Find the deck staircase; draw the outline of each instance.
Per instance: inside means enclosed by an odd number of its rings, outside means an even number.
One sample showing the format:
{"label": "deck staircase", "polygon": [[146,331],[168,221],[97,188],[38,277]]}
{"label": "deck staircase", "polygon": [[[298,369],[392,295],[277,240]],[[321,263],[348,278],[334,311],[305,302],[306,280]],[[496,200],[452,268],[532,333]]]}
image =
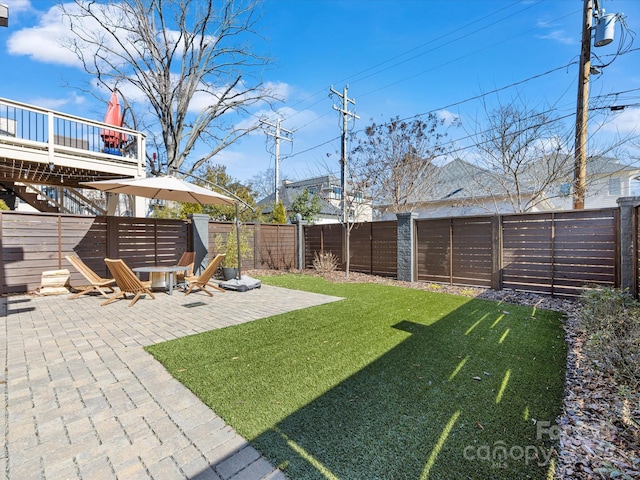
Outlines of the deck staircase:
{"label": "deck staircase", "polygon": [[[99,198],[82,186],[86,182],[119,178],[132,178],[144,176],[146,162],[145,135],[141,132],[6,99],[0,97],[0,190],[4,188],[10,201],[19,198],[41,212],[89,215],[104,215],[106,202],[103,196]],[[118,148],[106,148],[104,136],[105,130],[128,140]]]}
{"label": "deck staircase", "polygon": [[0,186],[9,191],[12,192],[19,198],[40,212],[51,213],[60,213],[60,209],[41,197],[41,193],[37,193],[29,186],[25,184],[17,184],[13,182],[4,181],[0,181]]}
{"label": "deck staircase", "polygon": [[40,212],[51,213],[67,213],[76,214],[78,213],[96,215],[105,215],[105,209],[84,195],[76,189],[67,187],[62,190],[65,199],[62,203],[55,198],[49,195],[37,185],[4,181],[0,181],[0,186],[13,193],[19,198]]}

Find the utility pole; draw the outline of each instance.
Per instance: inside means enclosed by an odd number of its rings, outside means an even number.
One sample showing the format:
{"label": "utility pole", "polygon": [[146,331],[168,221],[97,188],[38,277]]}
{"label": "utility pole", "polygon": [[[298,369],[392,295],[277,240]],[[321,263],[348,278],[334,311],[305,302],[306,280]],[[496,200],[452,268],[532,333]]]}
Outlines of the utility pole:
{"label": "utility pole", "polygon": [[[282,119],[278,118],[276,121],[275,125],[265,120],[260,119],[260,122],[275,129],[275,131],[266,130],[265,133],[269,136],[273,136],[275,139],[275,173],[274,186],[275,204],[277,205],[280,200],[280,177],[279,173],[280,153],[280,141],[281,139],[292,142],[292,138],[289,136],[293,134],[292,131],[282,128],[281,125]],[[283,131],[286,135],[281,135]]]}
{"label": "utility pole", "polygon": [[575,139],[574,197],[573,206],[574,210],[584,209],[586,187],[587,135],[589,92],[589,87],[591,64],[591,39],[593,12],[593,5],[592,0],[584,0],[583,19],[580,62],[578,84]]}
{"label": "utility pole", "polygon": [[354,113],[348,110],[348,103],[355,105],[355,99],[348,99],[348,85],[344,87],[344,88],[342,93],[338,92],[331,85],[330,90],[331,94],[335,94],[342,99],[342,106],[338,107],[334,105],[333,108],[338,111],[343,115],[342,137],[341,160],[341,179],[342,201],[342,215],[344,224],[347,225],[348,219],[347,203],[346,200],[347,188],[346,184],[348,171],[347,156],[347,143],[348,123],[349,117],[356,119],[361,118]]}

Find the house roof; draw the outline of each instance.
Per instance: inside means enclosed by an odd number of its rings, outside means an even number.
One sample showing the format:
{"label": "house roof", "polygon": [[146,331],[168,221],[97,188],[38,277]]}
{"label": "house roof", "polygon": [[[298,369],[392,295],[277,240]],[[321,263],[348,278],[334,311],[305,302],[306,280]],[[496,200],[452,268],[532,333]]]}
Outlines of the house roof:
{"label": "house roof", "polygon": [[[462,198],[467,198],[477,196],[486,196],[504,194],[504,188],[497,188],[500,186],[496,181],[495,174],[485,169],[458,158],[438,168],[438,180],[429,201]],[[484,187],[483,192],[478,192],[476,186],[481,183]]]}
{"label": "house roof", "polygon": [[[419,198],[412,198],[409,203],[445,201],[475,197],[503,196],[505,191],[505,185],[515,185],[513,181],[503,178],[497,181],[496,175],[488,170],[461,159],[457,158],[435,170],[435,180],[431,178],[425,181],[433,184],[417,190],[424,194]],[[478,184],[483,185],[482,191],[478,191]]]}
{"label": "house roof", "polygon": [[640,172],[640,168],[623,164],[617,159],[611,157],[599,156],[587,157],[587,175],[607,175],[624,172]]}

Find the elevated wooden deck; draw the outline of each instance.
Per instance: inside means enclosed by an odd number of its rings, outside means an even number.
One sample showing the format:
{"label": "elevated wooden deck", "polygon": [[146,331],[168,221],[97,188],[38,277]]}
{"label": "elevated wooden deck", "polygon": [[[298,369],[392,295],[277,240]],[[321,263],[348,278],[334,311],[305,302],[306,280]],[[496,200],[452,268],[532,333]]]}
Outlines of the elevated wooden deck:
{"label": "elevated wooden deck", "polygon": [[[145,168],[145,137],[143,133],[65,114],[42,108],[0,98],[0,181],[8,182],[81,188],[80,182],[117,178],[144,176]],[[116,133],[127,139],[119,148],[106,148],[102,135],[105,129]]]}

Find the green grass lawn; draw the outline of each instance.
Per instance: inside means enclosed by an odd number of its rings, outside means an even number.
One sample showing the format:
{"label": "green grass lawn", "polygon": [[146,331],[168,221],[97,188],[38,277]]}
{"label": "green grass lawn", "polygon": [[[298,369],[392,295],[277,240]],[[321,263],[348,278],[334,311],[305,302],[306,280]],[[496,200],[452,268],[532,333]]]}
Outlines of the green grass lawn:
{"label": "green grass lawn", "polygon": [[552,468],[546,457],[554,443],[548,433],[561,409],[566,355],[561,315],[557,313],[445,294],[374,284],[331,284],[318,277],[289,275],[264,278],[263,283],[345,297],[342,301],[163,343],[147,348],[175,376],[292,479],[545,479]]}

